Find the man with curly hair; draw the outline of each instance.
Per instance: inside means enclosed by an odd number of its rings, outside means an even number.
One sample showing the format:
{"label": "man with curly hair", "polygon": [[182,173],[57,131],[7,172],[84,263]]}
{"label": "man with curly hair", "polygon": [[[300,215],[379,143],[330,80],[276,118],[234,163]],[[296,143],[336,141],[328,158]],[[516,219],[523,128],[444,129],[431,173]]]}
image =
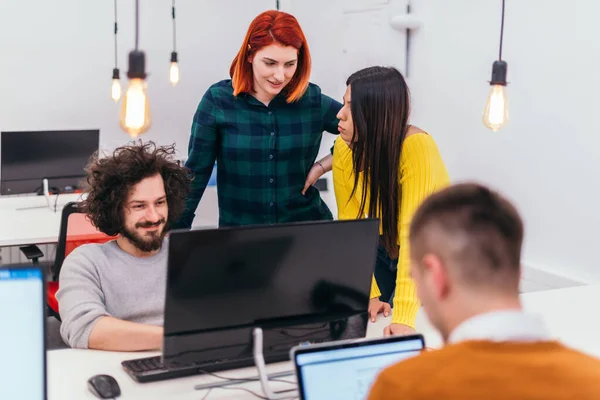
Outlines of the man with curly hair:
{"label": "man with curly hair", "polygon": [[151,142],[134,144],[117,148],[107,158],[95,153],[86,170],[89,187],[80,205],[91,221],[100,231],[117,239],[101,244],[89,244],[78,247],[65,259],[61,271],[57,296],[62,323],[61,334],[66,343],[72,347],[120,351],[134,351],[160,348],[162,343],[167,261],[166,233],[183,210],[191,179],[190,171],[176,161],[174,146],[160,147]]}

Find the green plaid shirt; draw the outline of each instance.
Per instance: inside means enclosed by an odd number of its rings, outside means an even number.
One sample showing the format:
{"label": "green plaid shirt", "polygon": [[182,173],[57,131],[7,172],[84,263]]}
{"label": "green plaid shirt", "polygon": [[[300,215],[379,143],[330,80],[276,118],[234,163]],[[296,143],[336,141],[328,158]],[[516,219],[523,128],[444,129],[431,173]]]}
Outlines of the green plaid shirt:
{"label": "green plaid shirt", "polygon": [[323,131],[338,134],[336,115],[343,105],[322,93],[318,86],[311,84],[301,99],[289,104],[285,101],[285,94],[281,93],[266,106],[247,93],[234,96],[231,80],[224,80],[211,86],[204,95],[194,116],[188,150],[189,156],[186,165],[195,175],[185,209],[176,227],[190,227],[197,207],[206,187],[216,159],[217,165],[217,184],[220,226],[259,224],[332,219],[332,214],[321,198],[317,189],[312,187],[303,196],[302,192],[307,174],[314,163],[319,150]]}

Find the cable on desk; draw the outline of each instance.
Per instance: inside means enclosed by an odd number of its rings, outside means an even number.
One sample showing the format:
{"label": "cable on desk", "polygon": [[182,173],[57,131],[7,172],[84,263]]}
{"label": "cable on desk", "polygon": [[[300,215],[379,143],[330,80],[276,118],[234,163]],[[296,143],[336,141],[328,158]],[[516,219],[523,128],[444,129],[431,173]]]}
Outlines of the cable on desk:
{"label": "cable on desk", "polygon": [[206,393],[200,400],[206,400],[207,398],[210,394],[212,390],[212,388],[211,388],[209,389],[208,389]]}
{"label": "cable on desk", "polygon": [[[259,378],[233,378],[227,377],[203,370],[199,370],[200,373],[206,374],[227,381],[235,381],[241,384],[242,383],[254,382],[259,381]],[[268,398],[257,393],[249,389],[241,387],[232,387],[220,386],[216,388],[230,390],[241,390],[251,394],[260,399],[269,400]],[[293,385],[297,385],[298,383],[278,378],[270,378],[268,381],[281,382]],[[209,388],[207,392],[200,400],[206,400],[214,388]],[[295,391],[295,387],[294,389],[281,390],[280,393],[286,392]]]}
{"label": "cable on desk", "polygon": [[[203,370],[198,370],[200,373],[209,375],[223,380],[230,381],[239,381],[240,383],[249,382],[253,382],[261,380],[259,377],[247,378],[237,378],[227,377],[214,373]],[[269,378],[268,381],[280,382],[294,385],[298,384],[295,382],[279,378]],[[290,373],[291,374],[294,372]]]}
{"label": "cable on desk", "polygon": [[251,394],[256,397],[260,399],[266,400],[270,400],[268,398],[253,391],[246,388],[238,387],[220,387],[221,389],[232,390],[241,390]]}
{"label": "cable on desk", "polygon": [[[234,390],[241,390],[250,394],[251,394],[256,397],[263,400],[268,400],[270,399],[265,396],[261,395],[249,389],[241,387],[220,387],[217,389]],[[212,388],[208,390],[208,391],[205,395],[201,400],[206,400],[208,396],[211,392]],[[294,397],[290,399],[294,399],[299,397]]]}
{"label": "cable on desk", "polygon": [[55,198],[54,207],[54,211],[56,214],[57,210],[57,203],[60,192],[60,191],[57,187],[56,189]]}

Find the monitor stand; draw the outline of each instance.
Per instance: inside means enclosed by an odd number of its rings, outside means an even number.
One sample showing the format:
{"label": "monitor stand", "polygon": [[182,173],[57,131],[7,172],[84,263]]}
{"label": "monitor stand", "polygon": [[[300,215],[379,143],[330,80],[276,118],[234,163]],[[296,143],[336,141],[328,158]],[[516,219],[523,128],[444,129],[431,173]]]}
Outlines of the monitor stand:
{"label": "monitor stand", "polygon": [[270,389],[269,382],[272,379],[276,379],[292,375],[296,372],[292,371],[284,371],[267,375],[263,351],[263,330],[260,328],[254,328],[253,333],[253,350],[254,362],[258,372],[258,376],[238,378],[229,378],[225,381],[202,384],[195,385],[194,390],[203,390],[233,385],[245,383],[249,381],[259,380],[266,399],[271,400],[281,400],[285,399],[298,398],[297,389],[286,390],[279,392],[275,392]]}
{"label": "monitor stand", "polygon": [[258,371],[259,377],[264,394],[268,400],[277,400],[294,398],[298,398],[297,390],[289,390],[277,392],[272,391],[269,384],[269,376],[266,371],[266,367],[263,352],[263,331],[259,326],[253,329],[253,358]]}

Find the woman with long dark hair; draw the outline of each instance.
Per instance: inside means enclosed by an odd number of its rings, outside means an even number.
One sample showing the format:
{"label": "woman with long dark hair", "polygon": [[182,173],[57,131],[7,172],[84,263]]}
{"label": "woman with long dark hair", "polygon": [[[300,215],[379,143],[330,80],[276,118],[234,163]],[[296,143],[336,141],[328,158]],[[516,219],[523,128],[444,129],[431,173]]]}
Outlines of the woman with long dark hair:
{"label": "woman with long dark hair", "polygon": [[340,137],[335,142],[333,156],[333,176],[339,219],[379,218],[381,222],[380,233],[380,244],[377,256],[369,310],[372,321],[380,311],[386,316],[392,311],[392,324],[386,328],[386,334],[404,334],[414,332],[414,326],[419,304],[409,272],[408,232],[413,213],[427,196],[449,184],[449,177],[436,143],[430,135],[420,129],[409,124],[410,96],[408,87],[401,73],[394,68],[371,67],[356,72],[348,78],[343,108],[338,112]]}

